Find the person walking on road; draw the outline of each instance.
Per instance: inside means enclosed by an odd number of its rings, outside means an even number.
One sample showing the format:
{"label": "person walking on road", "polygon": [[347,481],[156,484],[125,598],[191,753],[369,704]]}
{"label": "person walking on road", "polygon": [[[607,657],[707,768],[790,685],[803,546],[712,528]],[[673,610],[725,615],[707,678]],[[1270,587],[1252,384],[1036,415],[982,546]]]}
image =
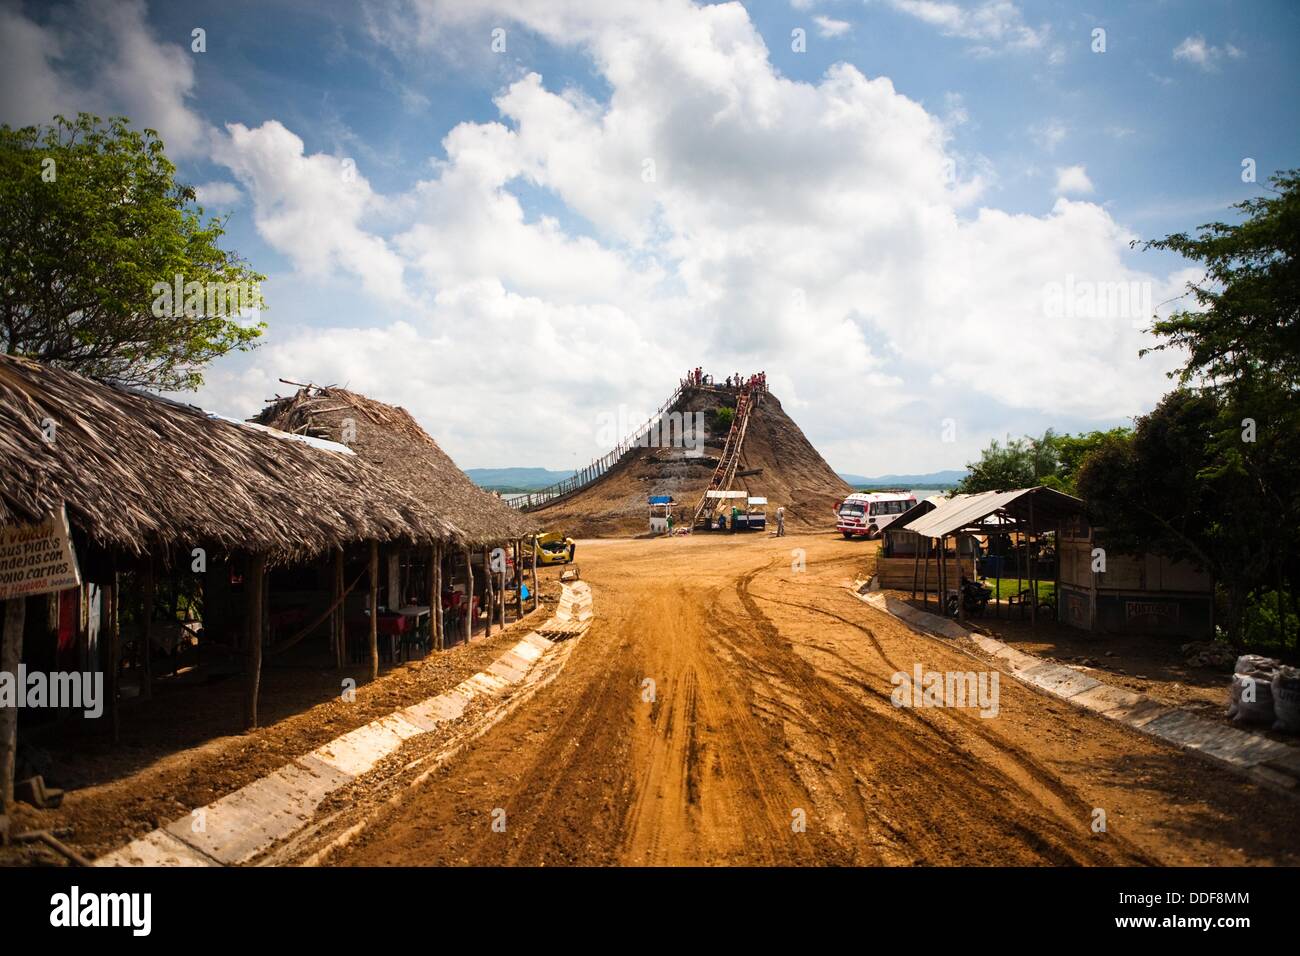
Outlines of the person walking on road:
{"label": "person walking on road", "polygon": [[777,536],[784,536],[784,520],[785,512],[783,506],[778,506],[776,513]]}

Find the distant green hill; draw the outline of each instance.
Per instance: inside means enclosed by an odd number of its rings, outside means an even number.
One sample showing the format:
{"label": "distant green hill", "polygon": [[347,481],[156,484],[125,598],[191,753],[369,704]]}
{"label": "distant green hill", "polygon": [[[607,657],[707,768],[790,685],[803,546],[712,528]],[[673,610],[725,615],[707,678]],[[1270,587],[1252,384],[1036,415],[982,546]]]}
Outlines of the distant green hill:
{"label": "distant green hill", "polygon": [[539,489],[555,483],[571,476],[573,471],[557,471],[541,468],[511,467],[509,468],[470,468],[465,471],[469,478],[480,486],[491,490],[510,491],[526,491]]}
{"label": "distant green hill", "polygon": [[899,475],[894,474],[871,477],[846,473],[839,473],[839,477],[849,484],[858,487],[888,488],[893,487],[910,489],[915,488],[946,488],[954,486],[964,478],[968,472],[964,469],[953,469],[924,474]]}

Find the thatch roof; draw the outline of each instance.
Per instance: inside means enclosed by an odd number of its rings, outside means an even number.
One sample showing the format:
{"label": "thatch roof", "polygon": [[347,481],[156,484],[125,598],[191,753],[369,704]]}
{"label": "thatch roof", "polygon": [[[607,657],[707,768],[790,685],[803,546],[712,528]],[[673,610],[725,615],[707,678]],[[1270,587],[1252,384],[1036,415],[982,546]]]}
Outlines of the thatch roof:
{"label": "thatch roof", "polygon": [[[136,391],[106,385],[65,370],[0,354],[0,523],[37,521],[66,500],[70,521],[103,546],[137,554],[198,546],[266,552],[275,560],[312,555],[331,547],[367,540],[464,540],[457,528],[361,456],[324,449],[252,426],[214,418],[202,410]],[[56,427],[52,444],[44,439],[41,423],[48,418]]]}
{"label": "thatch roof", "polygon": [[[271,402],[254,420],[291,433],[345,442],[366,460],[400,482],[406,490],[462,530],[471,545],[483,546],[535,533],[540,527],[536,520],[507,505],[504,501],[473,483],[404,408],[392,406],[340,387],[303,386],[294,394]],[[345,422],[352,422],[345,435]]]}

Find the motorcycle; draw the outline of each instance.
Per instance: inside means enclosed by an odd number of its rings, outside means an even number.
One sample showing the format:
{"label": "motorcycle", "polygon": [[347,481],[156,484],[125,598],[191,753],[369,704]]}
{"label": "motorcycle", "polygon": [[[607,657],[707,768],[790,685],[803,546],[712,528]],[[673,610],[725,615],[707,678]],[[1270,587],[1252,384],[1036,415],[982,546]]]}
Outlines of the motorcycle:
{"label": "motorcycle", "polygon": [[[961,606],[967,616],[978,616],[984,613],[992,596],[992,590],[978,581],[971,580],[963,575],[960,584],[960,594]],[[956,590],[947,595],[945,605],[948,616],[953,617],[957,616],[959,596]]]}

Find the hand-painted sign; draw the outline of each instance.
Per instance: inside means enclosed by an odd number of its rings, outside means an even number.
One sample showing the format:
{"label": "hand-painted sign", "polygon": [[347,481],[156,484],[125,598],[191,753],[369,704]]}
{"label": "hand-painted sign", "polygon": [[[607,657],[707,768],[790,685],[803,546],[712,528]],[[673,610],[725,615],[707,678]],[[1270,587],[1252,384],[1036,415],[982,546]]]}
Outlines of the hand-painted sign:
{"label": "hand-painted sign", "polygon": [[65,507],[61,508],[38,524],[0,525],[0,600],[55,592],[81,585],[81,576],[72,545]]}

